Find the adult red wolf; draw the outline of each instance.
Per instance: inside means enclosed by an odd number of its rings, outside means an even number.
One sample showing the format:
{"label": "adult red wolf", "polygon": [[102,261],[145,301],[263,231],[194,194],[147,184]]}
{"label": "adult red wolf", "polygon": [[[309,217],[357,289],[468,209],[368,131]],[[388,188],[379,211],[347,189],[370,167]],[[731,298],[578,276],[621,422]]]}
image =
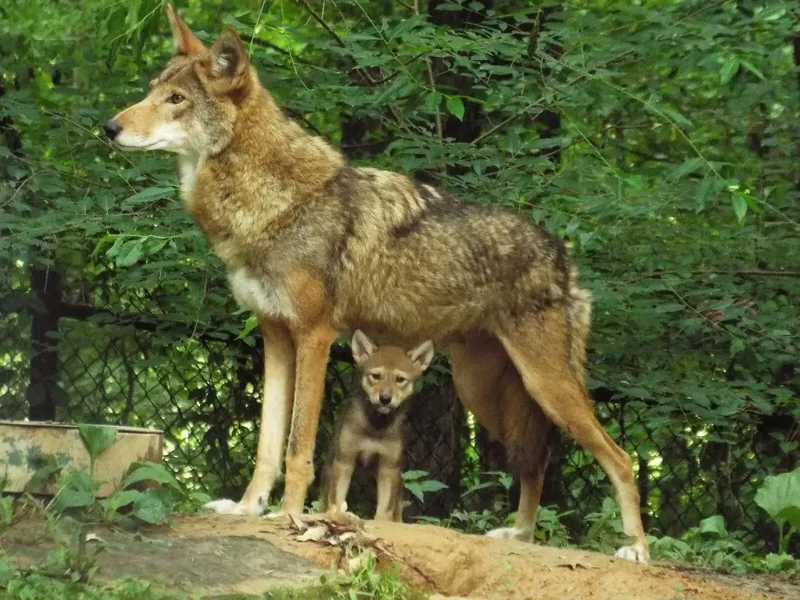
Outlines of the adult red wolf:
{"label": "adult red wolf", "polygon": [[287,429],[286,474],[282,512],[301,513],[313,474],[312,460],[330,344],[337,336],[361,328],[376,342],[412,347],[429,338],[439,347],[450,346],[454,381],[461,401],[507,448],[523,487],[516,527],[495,531],[494,536],[529,537],[534,525],[546,455],[548,419],[565,430],[597,458],[613,484],[630,544],[620,549],[617,555],[644,563],[649,555],[630,458],[605,432],[594,415],[584,382],[585,344],[589,329],[590,297],[578,287],[576,271],[563,243],[522,215],[466,201],[397,173],[348,165],[341,153],[285,116],[261,84],[234,29],[226,29],[208,50],[168,5],[176,52],[142,101],[120,112],[103,127],[119,147],[164,150],[177,154],[181,199],[226,267],[231,288],[240,305],[256,313],[264,338],[264,394],[254,476],[239,503],[223,499],[210,504],[218,512],[260,514],[278,477]]}

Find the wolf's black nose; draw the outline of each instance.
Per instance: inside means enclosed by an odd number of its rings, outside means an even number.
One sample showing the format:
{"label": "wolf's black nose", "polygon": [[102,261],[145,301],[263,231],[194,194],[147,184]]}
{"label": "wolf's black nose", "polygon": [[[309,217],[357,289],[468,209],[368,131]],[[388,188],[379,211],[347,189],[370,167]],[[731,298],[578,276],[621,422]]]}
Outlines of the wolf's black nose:
{"label": "wolf's black nose", "polygon": [[381,404],[386,405],[390,404],[392,400],[392,396],[388,395],[381,394],[379,397]]}
{"label": "wolf's black nose", "polygon": [[105,134],[110,140],[114,140],[121,131],[122,127],[117,121],[113,120],[108,120],[103,126],[103,130]]}

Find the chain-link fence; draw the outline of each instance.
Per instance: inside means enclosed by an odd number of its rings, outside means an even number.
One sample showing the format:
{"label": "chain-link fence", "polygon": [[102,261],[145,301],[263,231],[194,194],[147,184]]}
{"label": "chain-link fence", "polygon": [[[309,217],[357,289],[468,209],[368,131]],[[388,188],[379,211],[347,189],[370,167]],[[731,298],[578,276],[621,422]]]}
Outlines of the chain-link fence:
{"label": "chain-link fence", "polygon": [[[231,333],[197,335],[191,327],[180,327],[151,315],[120,315],[86,306],[44,302],[0,314],[0,419],[19,419],[36,416],[66,421],[153,427],[165,430],[165,462],[186,485],[215,496],[238,497],[245,488],[252,469],[260,408],[261,354],[259,342],[244,342]],[[762,539],[774,539],[753,497],[764,475],[774,469],[776,440],[749,422],[731,423],[722,435],[691,415],[678,419],[655,401],[624,402],[602,389],[596,396],[596,413],[611,436],[633,455],[646,529],[675,536],[710,515],[723,514],[730,529],[742,529]],[[471,515],[496,515],[515,508],[517,490],[504,477],[485,473],[503,470],[502,452],[462,408],[446,375],[446,359],[439,357],[440,365],[414,400],[407,451],[407,469],[428,472],[426,478],[444,483],[448,488],[424,495],[424,502],[409,493],[406,519],[426,516],[444,519],[455,512],[468,522]],[[572,535],[586,533],[585,516],[599,511],[610,490],[607,479],[595,461],[563,434],[555,443],[541,503],[556,506]],[[337,410],[357,386],[348,347],[336,346],[330,363],[316,454],[316,471],[320,474],[331,440]],[[367,516],[374,510],[375,484],[369,473],[357,473],[349,498],[351,508]],[[308,496],[312,500],[319,496],[315,485]],[[42,321],[52,328],[42,334]],[[13,308],[5,297],[4,309]]]}

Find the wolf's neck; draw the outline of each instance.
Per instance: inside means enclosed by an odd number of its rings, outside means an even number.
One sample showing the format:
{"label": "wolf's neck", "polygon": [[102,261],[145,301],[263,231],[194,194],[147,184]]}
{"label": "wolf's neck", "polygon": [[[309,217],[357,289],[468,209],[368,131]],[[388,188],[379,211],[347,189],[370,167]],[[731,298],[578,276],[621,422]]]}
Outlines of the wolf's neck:
{"label": "wolf's neck", "polygon": [[285,226],[298,205],[324,199],[322,192],[325,185],[345,164],[344,158],[323,140],[309,135],[295,123],[284,116],[265,91],[257,89],[240,109],[229,140],[215,152],[197,156],[181,156],[178,162],[182,197],[185,206],[209,238],[218,253],[231,253],[218,247],[220,241],[228,240],[227,245],[233,244],[238,251],[240,247],[262,237],[264,232],[273,228]]}
{"label": "wolf's neck", "polygon": [[342,155],[321,138],[310,135],[295,122],[284,115],[264,89],[254,93],[249,105],[239,114],[229,149],[231,157],[239,165],[237,170],[246,179],[259,178],[264,188],[286,196],[285,201],[302,202],[319,189],[345,164]]}

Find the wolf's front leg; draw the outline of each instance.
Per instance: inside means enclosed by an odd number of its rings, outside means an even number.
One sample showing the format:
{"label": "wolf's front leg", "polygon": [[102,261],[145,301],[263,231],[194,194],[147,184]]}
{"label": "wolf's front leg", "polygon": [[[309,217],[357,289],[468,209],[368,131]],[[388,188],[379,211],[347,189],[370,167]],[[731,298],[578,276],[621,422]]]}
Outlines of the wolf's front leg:
{"label": "wolf's front leg", "polygon": [[286,454],[286,474],[284,495],[281,507],[282,514],[302,514],[308,487],[313,479],[313,454],[324,388],[325,377],[330,345],[336,339],[336,332],[328,327],[318,327],[295,335],[295,342],[297,349],[295,390],[291,424]]}
{"label": "wolf's front leg", "polygon": [[261,514],[268,501],[273,485],[280,471],[283,447],[292,407],[295,383],[295,345],[288,329],[284,326],[262,319],[260,324],[264,340],[264,389],[255,468],[254,474],[240,502],[222,499],[207,503],[206,507],[212,509],[221,514],[241,514],[256,515]]}

